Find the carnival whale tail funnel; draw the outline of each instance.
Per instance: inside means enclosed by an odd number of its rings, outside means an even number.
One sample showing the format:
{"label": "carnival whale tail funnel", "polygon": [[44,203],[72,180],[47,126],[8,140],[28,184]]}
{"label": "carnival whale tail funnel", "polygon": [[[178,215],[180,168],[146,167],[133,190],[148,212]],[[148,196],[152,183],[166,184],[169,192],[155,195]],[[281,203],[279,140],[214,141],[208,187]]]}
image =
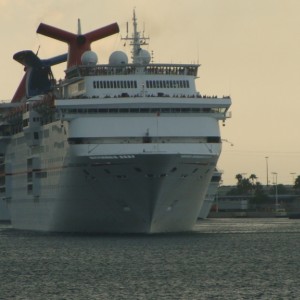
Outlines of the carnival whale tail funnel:
{"label": "carnival whale tail funnel", "polygon": [[114,23],[101,28],[95,30],[85,34],[81,34],[80,20],[78,20],[78,33],[74,34],[52,26],[42,23],[38,26],[37,33],[41,34],[60,41],[67,43],[69,47],[68,51],[68,55],[67,68],[77,65],[81,64],[81,57],[84,52],[91,50],[91,43],[95,41],[99,40],[112,35],[119,32],[119,27],[117,23]]}

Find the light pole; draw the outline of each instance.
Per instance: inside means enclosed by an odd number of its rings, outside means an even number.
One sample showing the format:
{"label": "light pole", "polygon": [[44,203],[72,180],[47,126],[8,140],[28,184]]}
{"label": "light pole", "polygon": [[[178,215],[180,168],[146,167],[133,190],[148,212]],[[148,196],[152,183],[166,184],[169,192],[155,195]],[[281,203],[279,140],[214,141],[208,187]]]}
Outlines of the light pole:
{"label": "light pole", "polygon": [[268,158],[270,157],[265,157],[266,161],[266,174],[267,186],[267,188],[269,183],[268,172],[269,174],[268,169]]}
{"label": "light pole", "polygon": [[295,185],[295,175],[296,173],[295,172],[291,172],[290,174],[292,177],[292,185]]}
{"label": "light pole", "polygon": [[275,182],[274,180],[274,176],[273,178],[273,182],[275,185],[275,213],[277,213],[278,207],[278,191],[277,182],[277,178],[278,174],[276,172],[272,172],[272,173],[275,177]]}

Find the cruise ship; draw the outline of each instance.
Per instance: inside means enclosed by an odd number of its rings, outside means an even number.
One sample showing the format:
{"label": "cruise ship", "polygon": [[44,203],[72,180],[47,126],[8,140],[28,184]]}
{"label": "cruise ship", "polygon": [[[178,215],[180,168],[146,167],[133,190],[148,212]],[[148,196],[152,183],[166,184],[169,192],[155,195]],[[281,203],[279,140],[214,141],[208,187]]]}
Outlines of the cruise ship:
{"label": "cruise ship", "polygon": [[[122,38],[131,45],[131,62],[125,51],[113,51],[108,62],[99,64],[97,54],[91,50],[91,43],[119,32],[117,22],[82,35],[80,20],[77,35],[41,22],[36,32],[68,44],[68,53],[42,60],[30,50],[20,51],[13,56],[15,60],[25,66],[25,74],[11,102],[1,106],[0,141],[1,154],[0,195],[9,208],[12,226],[17,229],[57,232],[141,233],[179,232],[192,230],[197,219],[221,151],[220,123],[230,116],[228,110],[231,104],[230,97],[204,96],[195,88],[199,64],[153,63],[151,53],[145,49],[150,39],[138,31],[137,19],[134,11],[133,16],[132,34]],[[51,70],[51,66],[67,62],[64,80],[56,80]]]}
{"label": "cruise ship", "polygon": [[210,211],[215,199],[217,195],[218,188],[221,181],[222,174],[223,173],[216,169],[212,176],[211,181],[208,188],[198,217],[200,219],[206,219],[209,214]]}
{"label": "cruise ship", "polygon": [[4,222],[7,223],[10,221],[10,214],[6,204],[5,200],[1,201],[0,199],[0,223]]}

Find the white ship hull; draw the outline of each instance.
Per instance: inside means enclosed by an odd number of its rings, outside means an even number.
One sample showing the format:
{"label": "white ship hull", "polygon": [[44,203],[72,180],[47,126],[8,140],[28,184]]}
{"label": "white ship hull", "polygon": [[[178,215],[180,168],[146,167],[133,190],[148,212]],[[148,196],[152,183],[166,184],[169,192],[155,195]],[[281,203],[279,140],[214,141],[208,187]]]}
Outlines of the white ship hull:
{"label": "white ship hull", "polygon": [[[46,231],[87,232],[139,232],[148,233],[191,230],[197,218],[201,205],[200,199],[204,197],[206,187],[210,179],[211,175],[209,164],[212,164],[211,158],[195,159],[182,158],[181,155],[141,155],[128,158],[120,158],[112,160],[102,159],[95,160],[83,159],[76,161],[80,165],[88,165],[84,167],[75,167],[65,168],[62,172],[56,190],[48,195],[42,195],[38,198],[33,197],[11,202],[12,221],[14,228]],[[199,163],[206,165],[199,169]],[[43,183],[47,191],[47,183]]]}
{"label": "white ship hull", "polygon": [[[15,136],[16,141],[9,144],[6,157],[15,156],[14,162],[5,162],[11,169],[11,193],[8,203],[13,227],[19,229],[64,232],[131,232],[148,233],[192,230],[203,202],[205,194],[221,150],[221,144],[193,143],[136,143],[112,144],[112,140],[127,136],[138,135],[137,131],[142,132],[154,130],[164,137],[168,130],[168,137],[190,128],[186,133],[193,135],[193,130],[198,131],[209,119],[179,117],[174,120],[168,117],[152,115],[143,119],[143,123],[138,127],[134,125],[136,120],[127,117],[109,118],[84,117],[75,119],[69,123],[59,121],[43,126],[42,131],[50,132],[46,138],[41,139],[39,145],[30,146],[31,140],[20,134]],[[110,143],[98,144],[68,144],[68,140],[76,139],[76,136],[87,136],[91,139],[97,136],[103,136],[104,131],[110,138]],[[211,119],[210,132],[218,134],[217,120]],[[117,120],[120,127],[117,131],[108,128]],[[27,159],[31,160],[28,168]],[[30,151],[32,155],[26,156]],[[169,122],[170,127],[165,125]],[[195,125],[195,129],[190,124]]]}
{"label": "white ship hull", "polygon": [[206,219],[209,214],[209,213],[214,202],[215,198],[217,194],[218,189],[221,178],[221,173],[216,171],[215,171],[211,181],[208,188],[207,192],[200,211],[199,216],[198,218],[202,219]]}
{"label": "white ship hull", "polygon": [[0,222],[8,222],[10,219],[10,215],[5,199],[0,199]]}

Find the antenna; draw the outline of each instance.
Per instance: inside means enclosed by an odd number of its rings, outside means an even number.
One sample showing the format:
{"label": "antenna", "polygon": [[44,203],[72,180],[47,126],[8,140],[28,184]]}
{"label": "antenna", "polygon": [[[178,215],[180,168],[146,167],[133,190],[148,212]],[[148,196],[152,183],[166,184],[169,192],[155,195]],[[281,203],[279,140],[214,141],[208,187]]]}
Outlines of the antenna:
{"label": "antenna", "polygon": [[79,35],[83,34],[81,32],[81,22],[79,18],[78,19],[78,35]]}
{"label": "antenna", "polygon": [[36,55],[37,57],[40,49],[40,44],[37,50]]}
{"label": "antenna", "polygon": [[199,64],[199,40],[197,43],[197,64]]}
{"label": "antenna", "polygon": [[[140,58],[138,56],[141,50],[141,45],[148,45],[148,41],[150,38],[144,36],[144,32],[142,33],[142,37],[141,35],[137,28],[137,20],[135,10],[134,8],[133,13],[133,19],[132,17],[133,25],[133,32],[132,37],[129,37],[128,34],[128,21],[127,24],[127,34],[126,38],[120,38],[123,40],[128,41],[126,40],[130,41],[130,45],[132,46],[132,52],[131,50],[133,63],[137,63],[138,62]],[[125,43],[124,46],[126,43],[125,41]]]}
{"label": "antenna", "polygon": [[231,146],[234,146],[234,144],[230,141],[226,139],[222,139],[222,142],[226,142],[227,143]]}

